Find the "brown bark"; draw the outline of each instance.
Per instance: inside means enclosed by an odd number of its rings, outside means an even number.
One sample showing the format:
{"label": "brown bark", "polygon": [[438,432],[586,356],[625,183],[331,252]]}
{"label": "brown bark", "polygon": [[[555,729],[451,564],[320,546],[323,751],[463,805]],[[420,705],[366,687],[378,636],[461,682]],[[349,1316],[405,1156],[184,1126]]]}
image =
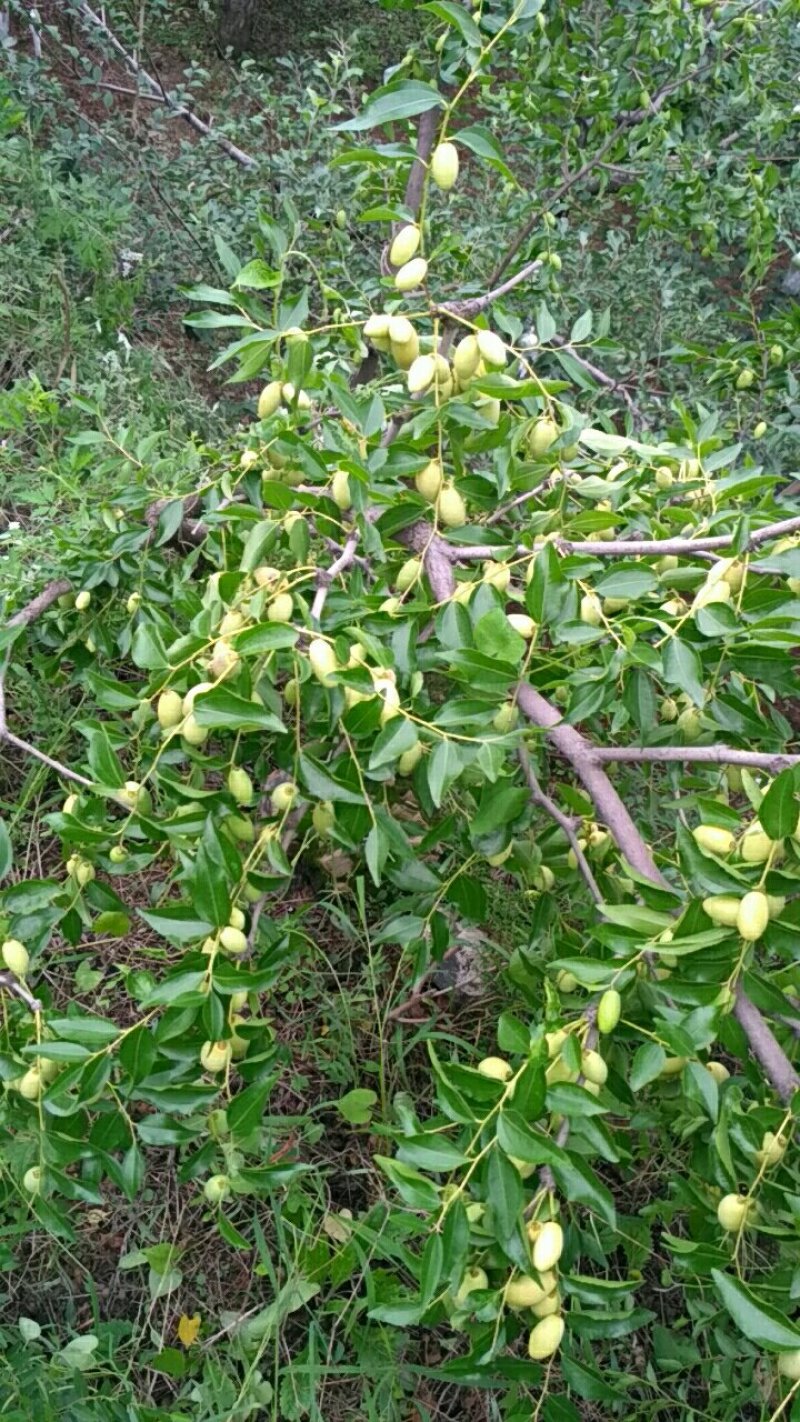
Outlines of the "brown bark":
{"label": "brown bark", "polygon": [[255,20],[258,7],[258,0],[218,0],[218,35],[220,46],[224,49],[231,49],[236,56],[248,51],[252,42]]}

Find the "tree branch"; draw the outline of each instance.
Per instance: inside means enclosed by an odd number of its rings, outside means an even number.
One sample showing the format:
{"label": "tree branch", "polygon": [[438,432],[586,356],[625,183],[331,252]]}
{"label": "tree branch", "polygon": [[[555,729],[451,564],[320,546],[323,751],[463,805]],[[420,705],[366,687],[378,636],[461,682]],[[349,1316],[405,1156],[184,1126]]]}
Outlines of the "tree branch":
{"label": "tree branch", "polygon": [[576,834],[573,820],[565,814],[542,788],[534,770],[525,747],[521,745],[518,750],[518,757],[534,803],[541,806],[566,835],[575,856],[578,867],[596,903],[603,903],[603,895],[598,886]]}
{"label": "tree branch", "polygon": [[157,96],[176,116],[185,120],[197,133],[213,139],[227,155],[244,167],[251,168],[256,167],[256,160],[222,135],[215,132],[212,127],[187,108],[176,103],[162,85],[140,66],[136,58],[128,53],[101,16],[96,13],[85,0],[81,0],[79,10],[82,15],[107,41],[129,71],[143,82],[151,94]]}
{"label": "tree branch", "polygon": [[[417,141],[416,154],[409,173],[403,200],[405,206],[416,218],[419,213],[430,156],[439,126],[441,112],[440,108],[431,108],[421,115],[417,131]],[[393,229],[395,233],[405,224],[401,222],[395,224]]]}
{"label": "tree branch", "polygon": [[671,746],[633,747],[596,747],[594,753],[596,760],[602,763],[686,763],[736,765],[765,770],[774,773],[800,764],[800,754],[751,752],[735,749],[722,745],[677,747]]}
{"label": "tree branch", "polygon": [[58,579],[52,581],[30,602],[11,616],[6,627],[25,627],[29,625],[45,612],[58,598],[72,590],[72,586],[68,579]]}
{"label": "tree branch", "polygon": [[528,264],[502,284],[479,296],[445,304],[436,308],[437,313],[452,319],[469,318],[483,311],[491,304],[532,276],[542,268],[543,263],[539,258]]}
{"label": "tree branch", "polygon": [[[520,683],[516,689],[517,705],[530,720],[545,731],[556,746],[569,761],[591,797],[598,815],[606,824],[623,854],[633,868],[659,887],[670,887],[656,865],[649,848],[636,827],[619,795],[605,773],[592,745],[574,728],[564,725],[557,710],[528,683]],[[741,983],[737,983],[733,1013],[743,1030],[752,1051],[778,1095],[786,1102],[800,1085],[800,1078],[760,1012],[745,993]]]}
{"label": "tree branch", "polygon": [[29,991],[25,985],[15,974],[8,970],[2,970],[0,974],[0,990],[4,990],[24,1003],[32,1013],[40,1013],[43,1009],[43,1003],[33,995]]}
{"label": "tree branch", "polygon": [[355,526],[350,533],[339,556],[327,569],[320,569],[317,574],[317,586],[310,613],[311,621],[318,626],[321,618],[330,587],[337,577],[344,572],[354,563],[360,539],[360,530]]}
{"label": "tree branch", "polygon": [[[638,556],[689,555],[730,547],[735,537],[735,530],[729,533],[694,539],[686,538],[632,540],[622,539],[605,542],[597,541],[573,541],[561,539],[553,539],[558,550],[563,553],[582,553],[594,556]],[[743,551],[753,551],[764,543],[800,530],[800,516],[793,516],[756,530],[751,534]]]}

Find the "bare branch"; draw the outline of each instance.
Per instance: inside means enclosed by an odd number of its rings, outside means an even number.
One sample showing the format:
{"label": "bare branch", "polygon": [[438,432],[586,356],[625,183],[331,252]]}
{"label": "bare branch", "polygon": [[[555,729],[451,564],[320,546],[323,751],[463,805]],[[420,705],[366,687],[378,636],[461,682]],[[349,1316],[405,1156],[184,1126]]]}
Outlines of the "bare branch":
{"label": "bare branch", "polygon": [[58,579],[49,583],[32,601],[12,615],[7,624],[8,627],[27,627],[46,611],[60,597],[72,590],[72,586],[68,579]]}
{"label": "bare branch", "polygon": [[540,806],[564,832],[574,853],[578,867],[596,903],[603,903],[603,896],[598,886],[576,834],[573,820],[564,813],[543,789],[536,775],[525,747],[521,745],[518,750],[518,757],[534,803]]}
{"label": "bare branch", "polygon": [[437,308],[438,313],[449,318],[470,318],[484,310],[492,303],[531,277],[543,267],[543,261],[536,259],[528,264],[502,284],[479,296],[445,304]]}
{"label": "bare branch", "polygon": [[157,96],[176,116],[182,118],[197,132],[206,137],[211,137],[227,155],[244,167],[251,168],[256,167],[256,160],[223,136],[215,132],[210,125],[184,106],[179,105],[156,79],[141,67],[135,57],[130,55],[101,16],[95,12],[85,0],[80,0],[79,9],[84,18],[98,31],[121,59],[128,70],[143,82],[150,94]]}
{"label": "bare branch", "polygon": [[344,572],[354,563],[360,538],[360,532],[358,528],[354,528],[349,535],[339,556],[327,569],[320,569],[317,575],[317,586],[310,614],[312,622],[318,625],[320,621],[330,587],[337,577]]}
{"label": "bare branch", "polygon": [[0,974],[0,991],[4,990],[21,1001],[34,1013],[40,1013],[43,1009],[43,1003],[32,994],[21,980],[10,970],[2,970]]}
{"label": "bare branch", "polygon": [[[416,154],[410,170],[404,196],[404,206],[417,217],[420,209],[429,159],[439,126],[441,110],[437,108],[431,108],[422,114],[418,125]],[[404,224],[398,222],[394,227],[395,233]]]}
{"label": "bare branch", "polygon": [[733,1013],[746,1035],[751,1050],[782,1100],[788,1101],[800,1085],[800,1078],[791,1063],[774,1037],[766,1020],[738,983]]}
{"label": "bare branch", "polygon": [[[582,553],[594,556],[639,556],[690,555],[730,547],[735,536],[735,531],[726,534],[697,538],[652,539],[648,540],[622,539],[605,542],[597,541],[574,541],[559,539],[553,540],[559,551],[565,553]],[[800,530],[800,516],[794,516],[754,530],[742,551],[753,551],[764,543]]]}
{"label": "bare branch", "polygon": [[601,763],[686,763],[736,765],[765,770],[774,773],[800,764],[800,754],[751,752],[735,749],[722,745],[676,747],[672,746],[632,747],[597,747],[594,751],[595,758]]}

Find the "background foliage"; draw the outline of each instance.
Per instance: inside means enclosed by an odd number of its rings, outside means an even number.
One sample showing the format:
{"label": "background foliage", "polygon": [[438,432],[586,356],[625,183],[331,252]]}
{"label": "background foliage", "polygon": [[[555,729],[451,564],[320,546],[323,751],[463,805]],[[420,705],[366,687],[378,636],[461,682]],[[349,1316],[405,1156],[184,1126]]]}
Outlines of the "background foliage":
{"label": "background foliage", "polygon": [[[0,584],[11,615],[55,576],[74,589],[28,630],[4,629],[9,727],[92,784],[81,791],[6,740],[0,762],[2,935],[25,942],[41,1015],[4,993],[2,1141],[3,1406],[19,1418],[506,1417],[776,1418],[798,1410],[774,1356],[798,1346],[795,1155],[759,1162],[763,1134],[793,1129],[729,1008],[741,977],[791,1053],[797,914],[794,778],[721,766],[622,766],[616,782],[669,881],[655,888],[618,853],[568,766],[525,731],[536,773],[577,825],[606,909],[597,912],[563,831],[531,797],[516,757],[524,724],[496,723],[520,677],[557,702],[571,724],[622,747],[725,743],[769,755],[795,749],[791,648],[797,643],[796,544],[747,550],[752,532],[791,515],[800,325],[790,289],[797,218],[796,7],[483,3],[470,11],[456,4],[360,6],[358,32],[311,36],[287,13],[284,54],[233,64],[213,50],[213,18],[201,7],[106,8],[123,46],[257,162],[244,168],[158,105],[119,94],[131,78],[73,8],[40,6],[40,58],[15,3],[0,82],[0,291],[6,336],[0,409]],[[399,301],[380,258],[389,223],[407,220],[403,196],[420,113],[402,101],[433,81],[448,100],[473,75],[448,124],[463,158],[453,193],[426,192],[426,253],[434,302],[473,299],[539,255],[537,274],[478,316],[516,348],[513,363],[440,406],[429,394],[389,446],[384,422],[409,409],[403,376],[389,357],[361,369],[365,317]],[[399,590],[404,534],[426,511],[413,480],[433,455],[443,458],[469,510],[463,537],[511,573],[508,588],[462,561],[457,599],[440,597],[429,566]],[[529,1362],[524,1343],[535,1317],[505,1307],[510,1271],[531,1268],[520,1213],[560,1209],[566,1341],[554,1365]],[[741,579],[725,603],[705,595],[708,560],[609,559],[574,545],[593,539],[722,533]],[[207,743],[162,736],[153,711],[161,691],[219,678],[201,665],[230,612],[238,664],[196,708]],[[322,625],[340,667],[332,686],[312,674],[307,654],[315,595],[353,516],[367,557],[327,592]],[[777,902],[758,952],[702,911],[702,899],[764,886]],[[624,993],[623,1023],[602,1047],[610,1071],[595,1097],[575,1081],[595,1043],[596,992],[611,982]],[[702,821],[739,838],[759,812],[770,843],[762,860],[702,852],[689,830]],[[315,406],[256,419],[257,391],[272,377],[306,390]],[[720,1196],[743,1189],[758,1201],[748,1229],[725,1235],[715,1217]],[[246,917],[247,956],[202,948],[228,925],[234,901]],[[221,1074],[201,1069],[203,1043],[233,1041],[236,1063]],[[545,1080],[548,1034],[565,1030],[564,1081]],[[513,1064],[513,1089],[474,1069],[498,1051]],[[530,429],[544,414],[558,421],[559,443],[538,450]],[[33,1062],[46,1063],[40,1096],[14,1089]],[[346,470],[354,514],[331,498],[333,470]],[[279,583],[296,599],[286,622],[268,614]],[[404,303],[430,340],[428,301],[415,292]],[[249,804],[231,794],[234,763],[255,785]],[[508,624],[508,610],[538,624],[532,641]],[[402,714],[386,715],[387,685],[400,687]],[[499,424],[473,397],[503,400]],[[275,339],[302,324],[310,343]],[[540,497],[492,515],[541,484]]]}

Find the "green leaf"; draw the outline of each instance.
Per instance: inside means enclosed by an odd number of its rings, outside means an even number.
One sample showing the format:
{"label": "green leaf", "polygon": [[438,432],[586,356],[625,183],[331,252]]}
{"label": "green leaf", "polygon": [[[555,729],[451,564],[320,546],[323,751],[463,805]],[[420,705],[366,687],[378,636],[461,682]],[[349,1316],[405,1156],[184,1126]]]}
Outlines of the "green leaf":
{"label": "green leaf", "polygon": [[594,1211],[612,1228],[616,1228],[616,1212],[613,1198],[610,1192],[586,1163],[574,1153],[569,1153],[567,1163],[559,1161],[553,1163],[552,1170],[558,1184],[569,1202],[582,1204]]}
{"label": "green leaf", "polygon": [[227,1108],[228,1124],[234,1141],[243,1141],[253,1134],[263,1119],[264,1110],[274,1084],[274,1076],[256,1082],[238,1094]]}
{"label": "green leaf", "polygon": [[436,107],[443,108],[445,101],[442,95],[430,85],[414,80],[409,80],[388,87],[379,93],[353,118],[334,126],[332,132],[359,131],[415,116]]}
{"label": "green leaf", "polygon": [[113,1022],[105,1019],[82,1015],[73,1017],[61,1017],[48,1020],[48,1026],[58,1038],[68,1041],[78,1042],[90,1047],[102,1047],[116,1040],[120,1033],[120,1028]]}
{"label": "green leaf", "polygon": [[158,1048],[151,1031],[145,1025],[139,1025],[122,1040],[118,1052],[118,1058],[132,1085],[146,1079],[156,1059]]}
{"label": "green leaf", "polygon": [[352,1125],[364,1125],[369,1123],[374,1108],[378,1101],[378,1096],[373,1090],[364,1088],[354,1088],[336,1101],[336,1106],[341,1115]]}
{"label": "green leaf", "polygon": [[664,679],[671,685],[678,686],[690,695],[696,706],[702,707],[705,700],[702,665],[698,654],[695,649],[673,635],[667,643],[663,655],[663,667]]}
{"label": "green leaf", "polygon": [[322,763],[304,752],[299,759],[300,777],[311,795],[316,799],[336,801],[356,805],[364,805],[364,796],[333,776]]}
{"label": "green leaf", "polygon": [[441,740],[426,764],[428,784],[432,801],[436,808],[440,808],[445,792],[461,772],[461,759],[457,749],[452,741]]}
{"label": "green leaf", "polygon": [[639,1047],[634,1058],[629,1077],[629,1084],[632,1091],[637,1092],[659,1076],[667,1059],[666,1052],[658,1043],[646,1042]]}
{"label": "green leaf", "polygon": [[257,522],[250,530],[245,541],[240,562],[240,569],[245,572],[251,572],[263,562],[264,555],[271,546],[277,539],[281,527],[274,520],[264,519]]}
{"label": "green leaf", "polygon": [[457,29],[466,43],[480,50],[482,42],[481,32],[471,17],[461,5],[452,0],[430,0],[430,3],[423,4],[420,8],[431,13]]}
{"label": "green leaf", "polygon": [[773,839],[778,840],[793,834],[797,828],[800,809],[795,788],[795,772],[791,769],[786,769],[776,777],[763,799],[759,808],[759,818],[766,833]]}
{"label": "green leaf", "polygon": [[286,729],[278,717],[264,707],[222,687],[217,688],[196,697],[192,709],[197,722],[202,726],[247,731],[263,730],[284,733]]}
{"label": "green leaf", "polygon": [[492,1203],[493,1216],[501,1239],[505,1241],[509,1240],[517,1229],[524,1198],[523,1186],[520,1173],[500,1150],[494,1149],[490,1154],[487,1176],[488,1195]]}
{"label": "green leaf", "polygon": [[12,866],[13,858],[13,854],[10,836],[4,821],[0,818],[0,879],[4,878],[9,872]]}
{"label": "green leaf", "polygon": [[369,759],[369,769],[373,771],[393,762],[401,755],[415,746],[419,738],[413,723],[404,717],[393,717],[376,737]]}
{"label": "green leaf", "polygon": [[486,835],[499,828],[518,819],[530,801],[529,791],[523,787],[507,785],[484,785],[477,812],[469,827],[471,837],[475,838]]}
{"label": "green leaf", "polygon": [[763,1302],[746,1285],[715,1268],[711,1268],[711,1275],[716,1289],[724,1306],[744,1336],[759,1348],[778,1353],[800,1348],[800,1329],[790,1322],[783,1313]]}
{"label": "green leaf", "polygon": [[504,151],[498,140],[485,125],[476,124],[453,133],[453,141],[482,158],[508,181],[517,184],[514,176],[504,160]]}
{"label": "green leaf", "polygon": [[426,1211],[438,1209],[441,1203],[438,1189],[427,1178],[414,1168],[390,1158],[376,1155],[374,1161],[394,1185],[403,1200],[411,1209]]}
{"label": "green leaf", "polygon": [[571,1083],[557,1083],[547,1088],[547,1103],[548,1109],[568,1117],[589,1117],[605,1113],[607,1108],[603,1107],[595,1097],[579,1085]]}
{"label": "green leaf", "polygon": [[234,287],[262,290],[279,286],[282,280],[281,273],[272,269],[261,259],[253,259],[244,266],[238,274],[233,284]]}
{"label": "green leaf", "polygon": [[299,634],[294,628],[285,624],[264,622],[236,634],[231,640],[234,647],[242,656],[253,655],[267,651],[284,650],[295,645]]}
{"label": "green leaf", "polygon": [[212,932],[213,926],[209,920],[198,917],[191,908],[179,904],[173,907],[167,906],[158,910],[138,910],[141,917],[161,936],[181,943],[185,943],[206,937]]}
{"label": "green leaf", "polygon": [[93,779],[100,785],[116,789],[123,786],[126,778],[121,765],[111,746],[108,736],[103,728],[92,731],[89,740],[87,759]]}
{"label": "green leaf", "polygon": [[403,1137],[398,1141],[397,1158],[405,1163],[433,1171],[449,1171],[457,1168],[465,1163],[465,1157],[462,1150],[441,1133]]}

